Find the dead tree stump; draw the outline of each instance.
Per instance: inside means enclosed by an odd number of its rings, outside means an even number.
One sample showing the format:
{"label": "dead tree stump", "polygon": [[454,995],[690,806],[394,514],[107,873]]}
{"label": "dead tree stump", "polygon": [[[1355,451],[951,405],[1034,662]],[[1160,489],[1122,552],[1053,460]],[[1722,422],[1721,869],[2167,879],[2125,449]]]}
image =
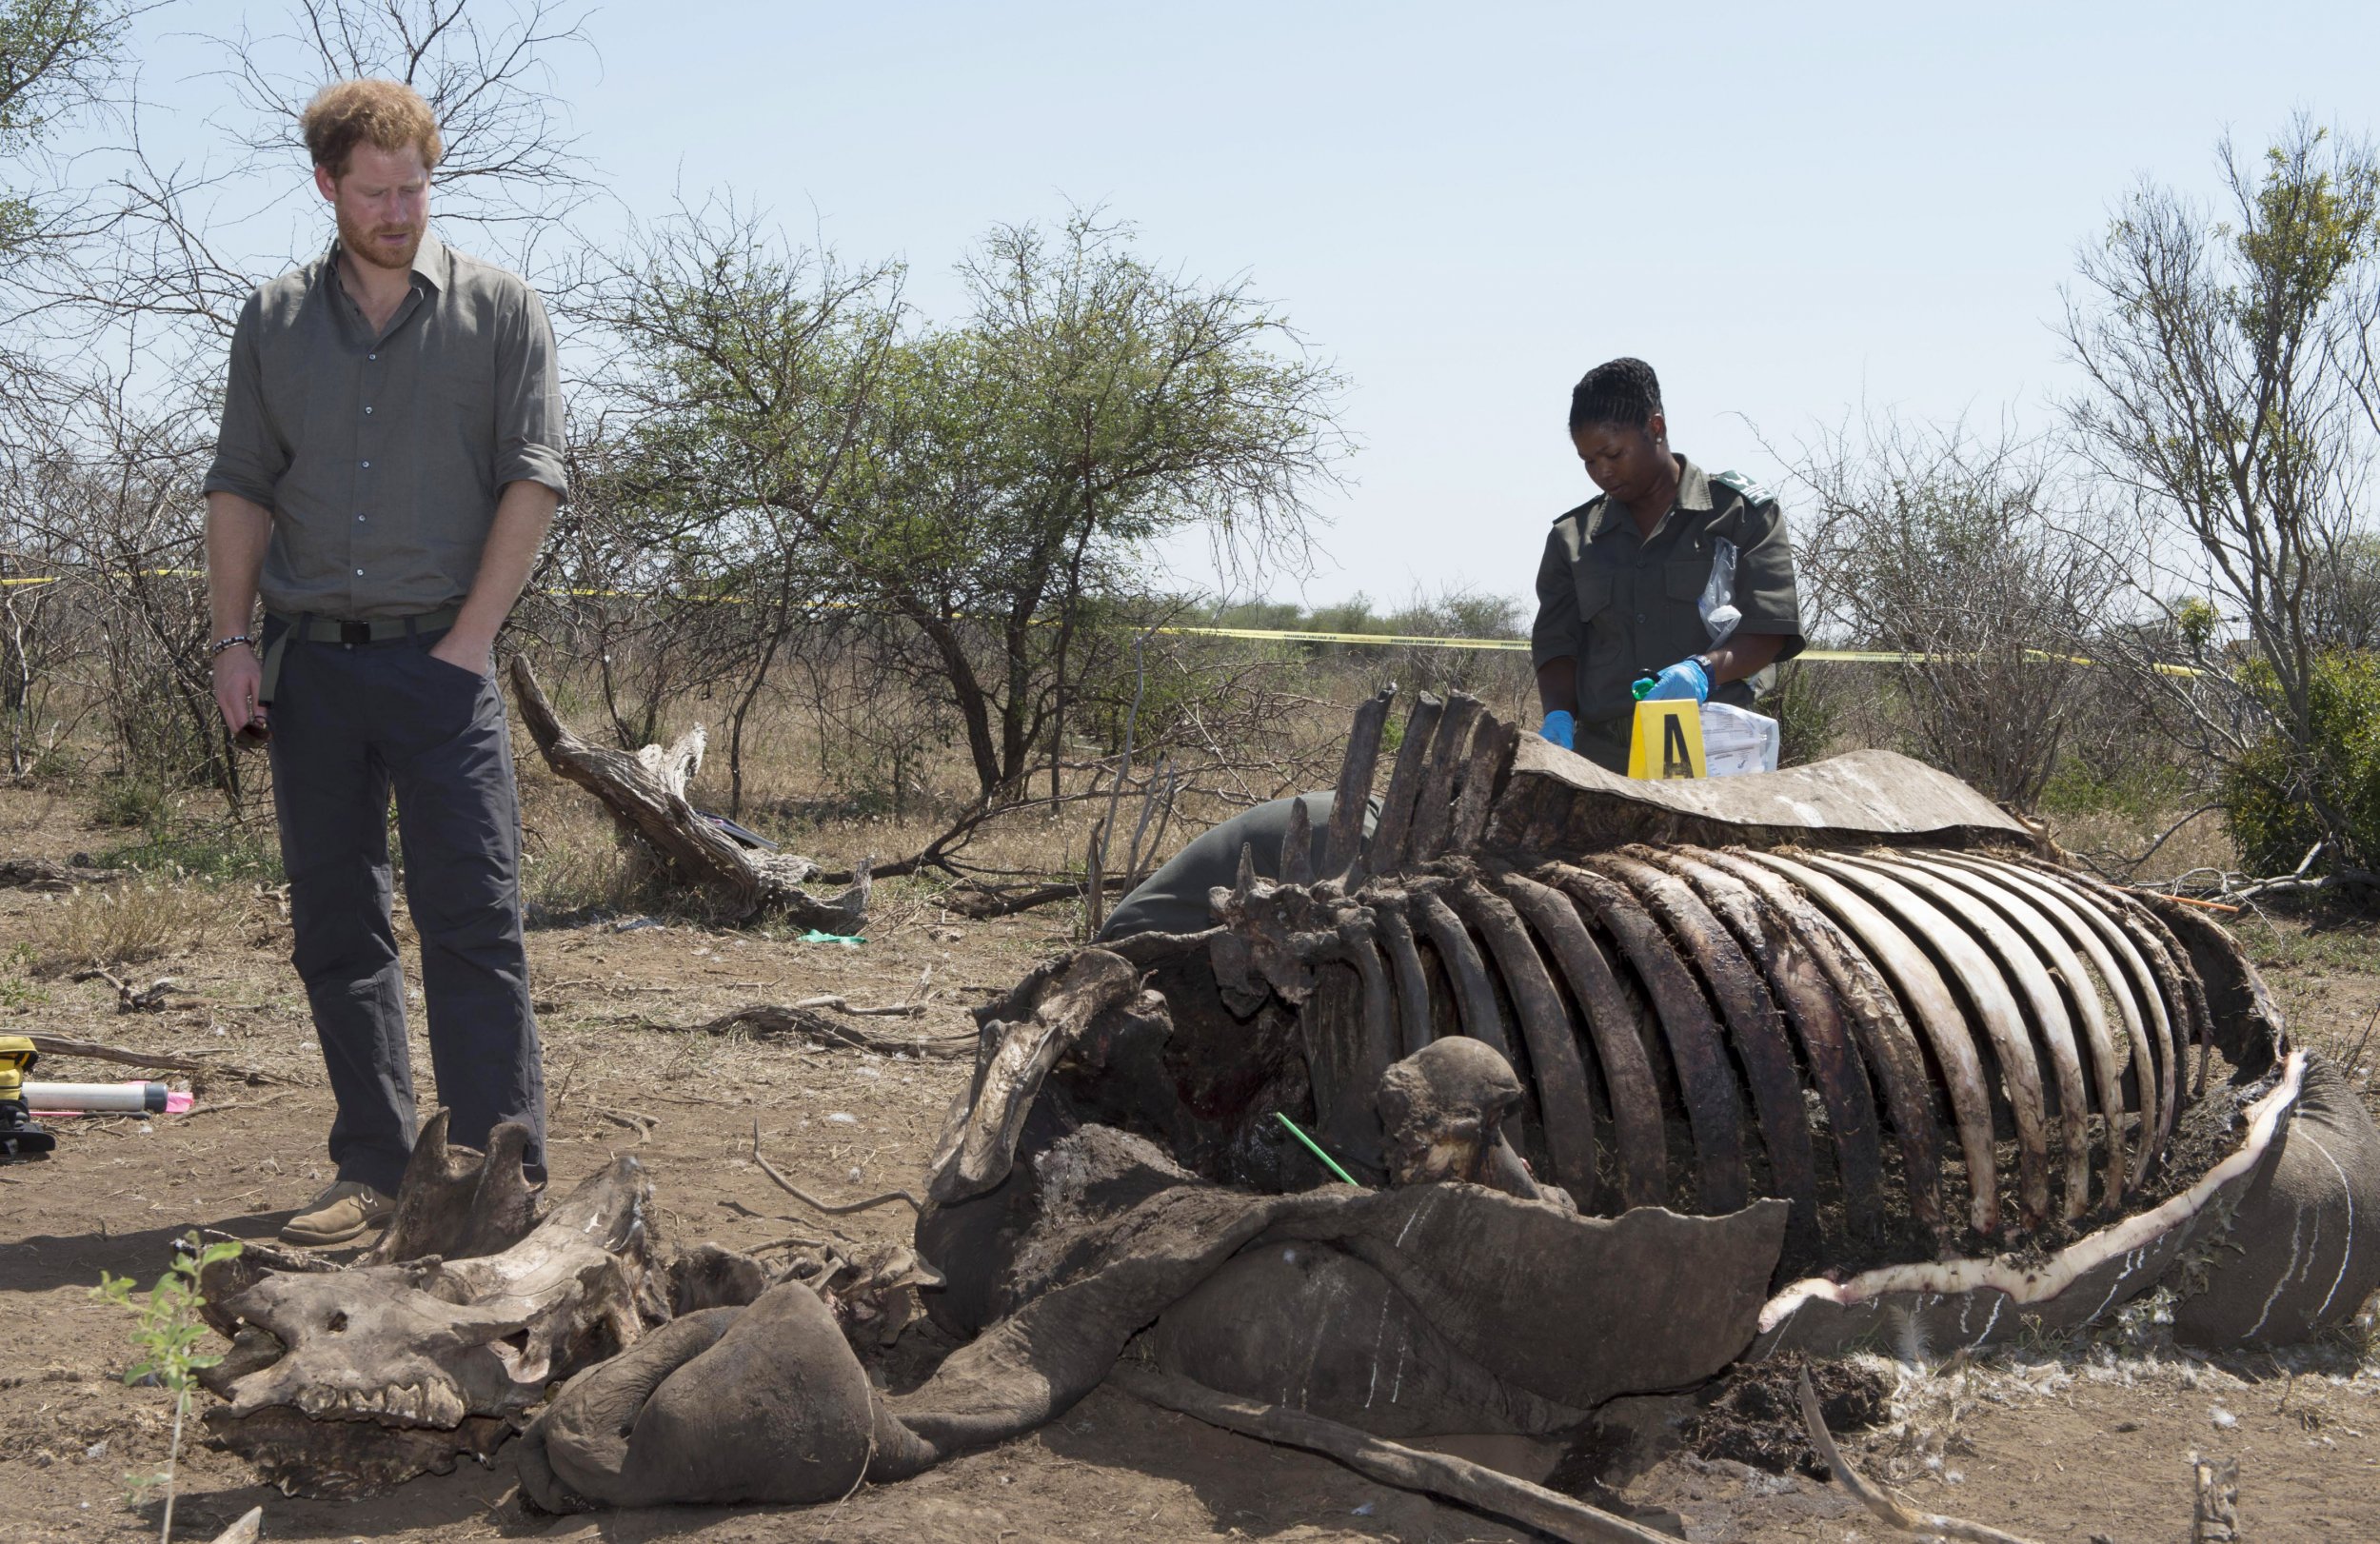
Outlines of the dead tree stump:
{"label": "dead tree stump", "polygon": [[691,806],[684,789],[700,764],[704,744],[699,727],[669,747],[648,746],[633,754],[586,742],[559,721],[526,656],[515,656],[510,665],[516,703],[533,742],[555,773],[593,793],[627,835],[653,858],[661,872],[700,894],[714,909],[740,921],[773,913],[800,925],[839,934],[856,934],[863,920],[871,881],[864,862],[850,888],[831,900],[821,900],[801,889],[801,882],[821,871],[815,861],[794,855],[752,851]]}

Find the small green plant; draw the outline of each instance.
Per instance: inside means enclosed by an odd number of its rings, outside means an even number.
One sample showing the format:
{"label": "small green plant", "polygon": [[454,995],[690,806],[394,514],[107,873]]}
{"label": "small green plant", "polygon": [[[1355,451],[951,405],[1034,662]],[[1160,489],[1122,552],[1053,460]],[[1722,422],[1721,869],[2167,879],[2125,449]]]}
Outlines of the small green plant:
{"label": "small green plant", "polygon": [[145,1297],[136,1297],[134,1278],[111,1277],[103,1270],[101,1285],[92,1290],[92,1297],[123,1307],[138,1317],[130,1339],[146,1355],[123,1375],[128,1387],[151,1379],[174,1397],[174,1415],[167,1466],[160,1475],[135,1476],[136,1485],[163,1484],[165,1495],[160,1544],[169,1544],[175,1496],[175,1470],[190,1388],[197,1371],[218,1364],[222,1356],[200,1354],[197,1349],[208,1331],[197,1313],[204,1301],[199,1285],[200,1273],[208,1266],[236,1257],[243,1247],[233,1240],[203,1245],[196,1231],[186,1235],[172,1263]]}
{"label": "small green plant", "polygon": [[46,1004],[50,1000],[50,994],[30,980],[39,961],[40,952],[30,941],[20,940],[0,954],[0,1008],[26,1009]]}
{"label": "small green plant", "polygon": [[284,877],[278,846],[268,833],[219,822],[191,821],[147,825],[139,840],[108,847],[97,854],[94,861],[102,867],[122,867],[176,880],[190,879],[210,882],[280,881]]}
{"label": "small green plant", "polygon": [[161,824],[169,811],[169,801],[163,787],[147,779],[123,774],[107,777],[99,783],[92,811],[93,819],[103,826],[150,828]]}
{"label": "small green plant", "polygon": [[2219,624],[2219,614],[2211,603],[2200,597],[2186,597],[2172,609],[2172,624],[2194,658],[2203,658]]}

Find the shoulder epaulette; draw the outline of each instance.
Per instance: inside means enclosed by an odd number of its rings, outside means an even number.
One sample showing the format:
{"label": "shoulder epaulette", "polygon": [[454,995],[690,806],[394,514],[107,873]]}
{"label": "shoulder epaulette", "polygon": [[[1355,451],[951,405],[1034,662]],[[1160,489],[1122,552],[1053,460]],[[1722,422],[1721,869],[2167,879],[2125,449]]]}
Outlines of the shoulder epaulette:
{"label": "shoulder epaulette", "polygon": [[1755,504],[1775,502],[1775,493],[1764,485],[1758,484],[1734,469],[1714,474],[1710,481],[1726,485],[1736,492],[1748,502]]}
{"label": "shoulder epaulette", "polygon": [[1577,517],[1583,522],[1592,518],[1604,501],[1604,495],[1598,495],[1583,504],[1564,511],[1556,517],[1551,524],[1557,525],[1564,520]]}

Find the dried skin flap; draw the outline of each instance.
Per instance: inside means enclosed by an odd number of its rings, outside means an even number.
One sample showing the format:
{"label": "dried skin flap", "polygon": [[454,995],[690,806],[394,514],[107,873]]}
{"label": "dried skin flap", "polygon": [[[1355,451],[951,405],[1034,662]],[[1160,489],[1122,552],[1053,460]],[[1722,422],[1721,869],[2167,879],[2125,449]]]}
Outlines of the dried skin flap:
{"label": "dried skin flap", "polygon": [[1819,1277],[1794,1283],[1762,1307],[1756,1359],[1783,1349],[1836,1354],[1883,1331],[1911,1336],[1934,1351],[1982,1343],[2013,1333],[2027,1316],[2053,1330],[2086,1323],[2156,1283],[2203,1218],[2222,1215],[2227,1195],[2245,1188],[2298,1097],[2308,1067],[2307,1052],[2291,1051],[2275,1084],[2247,1107],[2242,1143],[2186,1190],[2153,1208],[2112,1223],[2048,1256],[1957,1258],[1877,1268],[1838,1283]]}

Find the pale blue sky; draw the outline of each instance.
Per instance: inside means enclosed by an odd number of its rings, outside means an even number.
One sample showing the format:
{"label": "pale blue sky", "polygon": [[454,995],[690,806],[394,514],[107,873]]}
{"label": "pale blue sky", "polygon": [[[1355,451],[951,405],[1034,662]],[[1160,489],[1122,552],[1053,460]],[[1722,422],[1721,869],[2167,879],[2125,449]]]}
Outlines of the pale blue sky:
{"label": "pale blue sky", "polygon": [[[2252,150],[2297,110],[2367,133],[2380,7],[2366,5],[1387,5],[728,4],[613,3],[589,24],[601,58],[562,61],[585,148],[633,210],[724,186],[855,258],[904,257],[911,298],[931,314],[958,309],[950,261],[986,227],[1097,202],[1140,227],[1144,251],[1213,278],[1246,272],[1352,380],[1344,423],[1361,443],[1304,598],[1401,600],[1418,583],[1527,592],[1548,521],[1590,491],[1561,431],[1568,386],[1587,365],[1626,352],[1660,370],[1676,446],[1707,465],[1771,479],[1781,469],[1758,438],[1787,445],[1860,406],[2038,425],[2069,380],[2053,328],[2076,245],[2102,228],[2112,201],[2143,174],[2211,193],[2213,142],[2227,129]],[[175,9],[174,26],[219,30],[244,8],[212,1]],[[205,90],[150,56],[150,99]]]}

